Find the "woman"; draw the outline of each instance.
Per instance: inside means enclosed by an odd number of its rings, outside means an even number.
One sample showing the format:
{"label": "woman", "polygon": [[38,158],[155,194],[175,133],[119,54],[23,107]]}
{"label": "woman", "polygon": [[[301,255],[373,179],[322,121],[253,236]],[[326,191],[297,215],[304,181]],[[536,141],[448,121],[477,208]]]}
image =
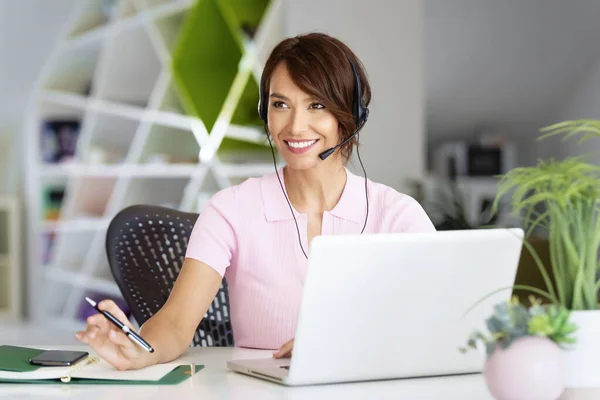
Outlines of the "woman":
{"label": "woman", "polygon": [[[434,227],[422,208],[415,200],[388,187],[354,175],[345,168],[357,138],[355,134],[366,120],[366,115],[360,115],[360,103],[366,109],[371,97],[370,87],[358,59],[346,45],[324,34],[310,34],[284,40],[272,52],[263,72],[259,112],[265,121],[269,137],[285,160],[287,166],[261,178],[252,178],[239,185],[222,190],[213,197],[198,219],[191,234],[184,264],[166,305],[142,326],[139,334],[156,349],[152,354],[145,352],[99,314],[90,317],[85,330],[76,334],[77,339],[88,344],[102,357],[118,369],[134,369],[157,363],[169,362],[182,354],[192,341],[195,330],[216,295],[224,275],[228,281],[232,324],[236,346],[277,350],[273,357],[285,357],[291,354],[310,242],[319,234],[343,234],[434,231]],[[126,317],[112,301],[103,301],[98,305],[128,324]],[[355,90],[362,96],[355,99]]]}

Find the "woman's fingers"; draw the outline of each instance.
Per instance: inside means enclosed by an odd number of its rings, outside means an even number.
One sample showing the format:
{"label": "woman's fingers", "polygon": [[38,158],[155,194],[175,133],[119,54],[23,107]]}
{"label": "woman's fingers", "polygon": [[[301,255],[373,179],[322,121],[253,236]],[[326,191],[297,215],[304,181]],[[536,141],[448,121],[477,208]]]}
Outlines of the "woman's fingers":
{"label": "woman's fingers", "polygon": [[86,321],[88,325],[94,325],[100,327],[101,329],[105,329],[109,327],[110,322],[106,317],[101,314],[98,314],[98,313],[88,317]]}
{"label": "woman's fingers", "polygon": [[274,358],[282,358],[291,356],[293,350],[294,340],[295,339],[291,339],[282,346],[281,347],[278,351],[276,351],[273,355]]}
{"label": "woman's fingers", "polygon": [[[135,329],[134,328],[129,321],[126,316],[120,308],[111,300],[103,300],[98,304],[98,308],[103,311],[107,311],[115,317],[121,322],[126,325],[131,329]],[[103,315],[99,315],[103,318],[108,322],[110,322]]]}
{"label": "woman's fingers", "polygon": [[122,346],[128,348],[135,346],[135,344],[129,339],[125,333],[115,330],[111,330],[108,335],[109,340],[114,343],[120,346]]}
{"label": "woman's fingers", "polygon": [[75,336],[77,340],[83,343],[88,343],[88,339],[86,335],[85,331],[78,331]]}
{"label": "woman's fingers", "polygon": [[97,336],[100,331],[98,327],[99,326],[87,324],[89,325],[86,326],[86,332],[85,330],[86,336],[90,339],[96,339]]}

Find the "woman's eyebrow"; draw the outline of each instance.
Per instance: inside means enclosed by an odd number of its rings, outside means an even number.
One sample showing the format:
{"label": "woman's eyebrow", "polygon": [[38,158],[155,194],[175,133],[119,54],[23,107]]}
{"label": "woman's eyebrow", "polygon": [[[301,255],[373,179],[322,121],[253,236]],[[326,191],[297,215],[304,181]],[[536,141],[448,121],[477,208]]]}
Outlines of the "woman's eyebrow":
{"label": "woman's eyebrow", "polygon": [[274,92],[276,93],[272,93],[271,92],[270,97],[274,97],[279,98],[283,100],[289,101],[289,98],[281,94]]}
{"label": "woman's eyebrow", "polygon": [[[276,92],[272,93],[271,93],[269,97],[273,97],[281,99],[287,101],[291,100],[290,99],[284,95]],[[316,97],[312,96],[309,96],[304,99],[305,102],[315,101],[319,101],[318,100]]]}

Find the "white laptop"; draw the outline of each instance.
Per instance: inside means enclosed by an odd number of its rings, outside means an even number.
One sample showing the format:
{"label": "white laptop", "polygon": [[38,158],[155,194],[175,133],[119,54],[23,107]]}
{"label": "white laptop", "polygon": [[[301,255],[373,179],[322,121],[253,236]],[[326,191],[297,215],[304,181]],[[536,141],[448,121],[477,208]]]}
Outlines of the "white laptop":
{"label": "white laptop", "polygon": [[[458,349],[466,344],[469,334],[475,329],[485,329],[485,319],[490,316],[494,303],[509,300],[512,292],[509,288],[514,283],[522,246],[523,230],[515,228],[453,231],[408,234],[338,235],[317,236],[312,242],[292,359],[273,359],[231,360],[227,365],[230,370],[287,385],[301,385],[463,374],[481,372],[485,354],[477,352],[460,353]],[[496,290],[497,292],[466,313],[474,304]]]}

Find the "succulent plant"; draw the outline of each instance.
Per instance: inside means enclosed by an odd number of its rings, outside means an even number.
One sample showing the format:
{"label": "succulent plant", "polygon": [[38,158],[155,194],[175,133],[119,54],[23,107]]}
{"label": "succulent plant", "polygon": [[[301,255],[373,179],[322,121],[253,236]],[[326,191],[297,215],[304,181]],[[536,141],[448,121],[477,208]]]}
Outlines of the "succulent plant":
{"label": "succulent plant", "polygon": [[517,339],[528,336],[546,337],[561,347],[566,344],[572,344],[576,341],[571,335],[577,328],[575,324],[569,322],[570,311],[564,307],[556,304],[542,305],[540,300],[530,296],[529,300],[532,305],[528,308],[520,303],[517,297],[513,297],[510,301],[497,304],[493,307],[494,312],[486,321],[486,326],[489,331],[488,336],[479,331],[473,332],[468,339],[466,347],[459,348],[462,353],[472,349],[477,349],[478,342],[486,345],[486,352],[488,356],[492,354],[499,344],[505,350]]}

